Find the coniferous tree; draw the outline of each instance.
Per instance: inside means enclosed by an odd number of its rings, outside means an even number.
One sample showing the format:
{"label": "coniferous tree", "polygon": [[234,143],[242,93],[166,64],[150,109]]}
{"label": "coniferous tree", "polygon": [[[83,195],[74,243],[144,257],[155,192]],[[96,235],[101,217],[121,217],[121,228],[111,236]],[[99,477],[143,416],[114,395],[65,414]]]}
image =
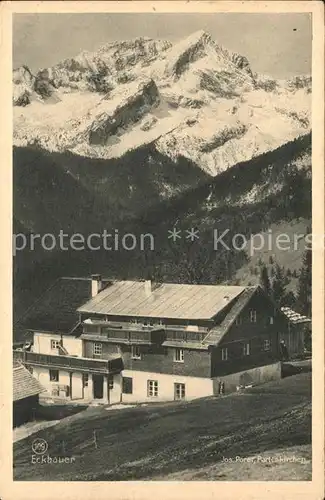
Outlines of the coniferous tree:
{"label": "coniferous tree", "polygon": [[312,276],[312,253],[311,249],[307,249],[304,254],[302,267],[300,272],[298,286],[298,303],[299,311],[309,317],[311,317],[311,298]]}
{"label": "coniferous tree", "polygon": [[286,292],[285,287],[285,281],[284,270],[277,264],[276,263],[275,270],[275,274],[274,279],[272,285],[272,293],[274,301],[280,306],[286,305],[284,303],[284,301]]}
{"label": "coniferous tree", "polygon": [[289,291],[289,292],[285,294],[283,301],[283,305],[287,306],[291,308],[295,309],[297,302],[297,298],[293,292],[294,291]]}
{"label": "coniferous tree", "polygon": [[260,283],[265,292],[269,295],[271,294],[271,286],[268,273],[267,267],[265,265],[261,268],[260,279]]}

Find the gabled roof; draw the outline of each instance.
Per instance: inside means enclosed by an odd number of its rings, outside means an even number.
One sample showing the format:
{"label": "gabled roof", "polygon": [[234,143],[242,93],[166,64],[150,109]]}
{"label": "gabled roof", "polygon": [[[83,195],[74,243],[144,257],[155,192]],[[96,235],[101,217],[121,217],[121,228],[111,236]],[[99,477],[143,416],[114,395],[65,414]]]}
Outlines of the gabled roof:
{"label": "gabled roof", "polygon": [[18,364],[15,361],[13,369],[13,401],[18,401],[31,396],[37,395],[46,390],[45,389],[22,364]]}
{"label": "gabled roof", "polygon": [[262,288],[258,286],[253,286],[247,287],[244,291],[238,298],[225,317],[220,324],[212,328],[207,335],[203,340],[203,345],[212,345],[216,346],[221,340],[228,331],[238,316],[244,308],[248,303],[257,290],[259,290]]}
{"label": "gabled roof", "polygon": [[64,277],[56,280],[42,295],[25,313],[14,325],[15,338],[21,338],[29,330],[35,331],[54,332],[68,334],[78,325],[79,315],[76,309],[87,301],[91,296],[91,278],[76,278]]}
{"label": "gabled roof", "polygon": [[304,323],[310,323],[311,319],[304,315],[302,315],[288,307],[281,307],[281,310],[283,313],[291,323],[295,324]]}
{"label": "gabled roof", "polygon": [[227,305],[242,293],[247,288],[240,286],[197,285],[165,283],[157,285],[150,293],[146,293],[144,282],[134,281],[119,281],[113,283],[78,309],[81,313],[137,317],[146,317],[176,319],[201,320],[211,319]]}

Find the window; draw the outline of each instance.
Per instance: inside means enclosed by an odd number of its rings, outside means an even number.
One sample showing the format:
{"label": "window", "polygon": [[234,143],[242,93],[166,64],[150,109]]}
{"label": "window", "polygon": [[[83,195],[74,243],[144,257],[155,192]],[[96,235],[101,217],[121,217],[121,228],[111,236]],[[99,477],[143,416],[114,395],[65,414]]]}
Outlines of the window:
{"label": "window", "polygon": [[263,343],[263,347],[264,351],[266,351],[270,350],[271,344],[269,339],[265,339]]}
{"label": "window", "polygon": [[243,349],[243,355],[245,356],[250,355],[250,345],[251,344],[248,343],[244,344]]}
{"label": "window", "polygon": [[127,394],[132,394],[133,392],[133,381],[132,377],[123,377],[122,382],[122,393]]}
{"label": "window", "polygon": [[242,320],[241,316],[237,316],[235,322],[236,325],[240,325],[242,324]]}
{"label": "window", "polygon": [[131,346],[131,358],[134,359],[141,359],[141,354],[140,347],[138,346]]}
{"label": "window", "polygon": [[93,345],[93,355],[99,355],[99,357],[102,353],[102,344],[100,343],[95,342]]}
{"label": "window", "polygon": [[49,373],[50,381],[57,382],[59,382],[59,371],[57,370],[49,370]]}
{"label": "window", "polygon": [[82,377],[83,381],[83,385],[84,389],[86,387],[88,387],[89,375],[87,374],[83,374]]}
{"label": "window", "polygon": [[174,386],[174,394],[175,400],[180,400],[185,398],[185,384],[181,383],[175,383]]}
{"label": "window", "polygon": [[59,340],[55,340],[51,339],[51,350],[55,350],[59,349],[60,345],[60,341]]}
{"label": "window", "polygon": [[228,349],[226,348],[222,348],[221,353],[221,357],[223,361],[227,360],[228,358]]}
{"label": "window", "polygon": [[114,380],[113,376],[109,376],[108,379],[108,389],[111,390],[114,388]]}
{"label": "window", "polygon": [[154,380],[148,380],[147,387],[147,391],[148,397],[157,397],[158,395],[158,381]]}
{"label": "window", "polygon": [[257,317],[256,310],[251,310],[250,313],[250,320],[252,323],[256,323]]}
{"label": "window", "polygon": [[269,324],[272,325],[274,324],[274,319],[272,315],[269,319]]}
{"label": "window", "polygon": [[174,361],[177,362],[184,362],[184,350],[182,349],[177,349],[179,348],[175,349],[174,357]]}

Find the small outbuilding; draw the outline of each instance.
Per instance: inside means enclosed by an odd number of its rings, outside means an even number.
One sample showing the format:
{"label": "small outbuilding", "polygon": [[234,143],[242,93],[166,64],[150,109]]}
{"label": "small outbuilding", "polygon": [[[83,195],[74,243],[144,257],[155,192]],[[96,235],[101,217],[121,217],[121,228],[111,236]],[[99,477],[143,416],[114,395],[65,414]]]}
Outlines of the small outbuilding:
{"label": "small outbuilding", "polygon": [[35,378],[25,366],[14,360],[13,373],[13,426],[16,427],[31,420],[34,416],[39,403],[39,394],[45,390],[41,384]]}
{"label": "small outbuilding", "polygon": [[311,319],[299,313],[288,307],[282,307],[281,310],[287,319],[288,327],[286,332],[281,335],[281,340],[286,346],[288,353],[288,357],[291,358],[304,354],[305,349],[306,345],[306,336],[309,331],[310,333],[311,325]]}

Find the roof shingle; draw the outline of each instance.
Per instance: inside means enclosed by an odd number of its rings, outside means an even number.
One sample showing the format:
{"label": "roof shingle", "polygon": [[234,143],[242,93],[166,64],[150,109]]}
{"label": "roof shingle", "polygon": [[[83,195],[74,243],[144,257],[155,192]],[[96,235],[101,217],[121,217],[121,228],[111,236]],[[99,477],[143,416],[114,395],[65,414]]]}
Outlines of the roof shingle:
{"label": "roof shingle", "polygon": [[13,373],[13,401],[17,401],[34,395],[37,395],[45,390],[41,384],[33,376],[22,364],[14,364]]}

